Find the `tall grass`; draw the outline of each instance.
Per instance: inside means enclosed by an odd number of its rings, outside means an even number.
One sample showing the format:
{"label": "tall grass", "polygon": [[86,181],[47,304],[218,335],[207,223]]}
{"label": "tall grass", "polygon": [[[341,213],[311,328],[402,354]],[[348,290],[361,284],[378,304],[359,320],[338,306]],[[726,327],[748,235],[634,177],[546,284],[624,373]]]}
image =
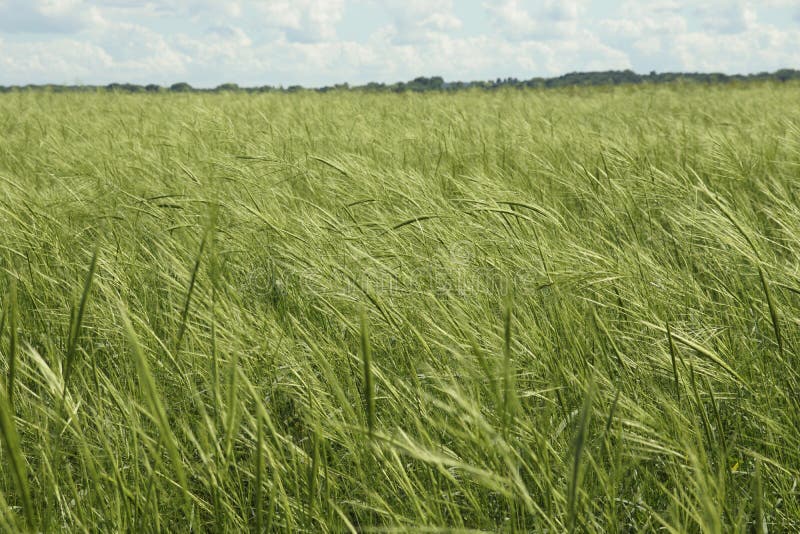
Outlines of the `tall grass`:
{"label": "tall grass", "polygon": [[800,329],[800,92],[795,84],[736,87],[671,86],[432,94],[151,95],[15,93],[0,96],[0,467],[0,530],[107,532],[631,531],[776,532],[800,529],[800,390],[797,370]]}

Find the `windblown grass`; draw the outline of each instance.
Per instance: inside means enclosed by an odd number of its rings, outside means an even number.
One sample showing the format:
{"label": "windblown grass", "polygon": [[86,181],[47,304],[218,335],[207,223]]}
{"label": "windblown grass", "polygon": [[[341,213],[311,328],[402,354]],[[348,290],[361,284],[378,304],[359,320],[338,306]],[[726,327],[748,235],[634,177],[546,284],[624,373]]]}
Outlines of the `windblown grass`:
{"label": "windblown grass", "polygon": [[672,87],[412,95],[320,94],[224,95],[7,94],[0,97],[0,461],[0,531],[308,531],[671,531],[736,532],[800,530],[800,311],[800,93],[796,84],[719,88]]}

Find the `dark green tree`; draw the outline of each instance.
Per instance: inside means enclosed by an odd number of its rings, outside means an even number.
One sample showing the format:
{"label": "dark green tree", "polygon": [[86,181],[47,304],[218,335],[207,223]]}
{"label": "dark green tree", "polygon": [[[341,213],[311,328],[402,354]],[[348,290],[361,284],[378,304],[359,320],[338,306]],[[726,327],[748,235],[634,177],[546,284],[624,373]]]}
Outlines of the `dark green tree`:
{"label": "dark green tree", "polygon": [[193,91],[192,86],[187,83],[183,82],[179,82],[174,84],[170,86],[170,92],[189,92]]}

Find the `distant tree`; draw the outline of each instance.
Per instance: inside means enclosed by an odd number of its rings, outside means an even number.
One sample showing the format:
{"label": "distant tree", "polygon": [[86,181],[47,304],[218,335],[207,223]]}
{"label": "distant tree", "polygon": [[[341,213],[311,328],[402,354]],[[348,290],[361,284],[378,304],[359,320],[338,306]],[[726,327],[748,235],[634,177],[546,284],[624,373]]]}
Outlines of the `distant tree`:
{"label": "distant tree", "polygon": [[783,82],[791,80],[795,80],[800,79],[800,71],[792,69],[781,69],[776,72],[775,76],[779,81]]}
{"label": "distant tree", "polygon": [[236,92],[240,90],[240,88],[238,84],[232,83],[226,83],[221,85],[220,85],[214,90],[217,92]]}
{"label": "distant tree", "polygon": [[443,88],[444,82],[443,78],[439,76],[429,78],[427,77],[418,77],[404,84],[402,84],[403,90],[409,90],[417,92],[423,92],[433,90],[440,90]]}
{"label": "distant tree", "polygon": [[133,93],[145,91],[143,87],[139,85],[126,83],[124,84],[115,83],[111,83],[106,86],[106,90],[112,92],[124,92]]}
{"label": "distant tree", "polygon": [[183,82],[179,82],[171,85],[169,90],[172,92],[189,92],[193,91],[192,86],[187,83]]}
{"label": "distant tree", "polygon": [[381,83],[373,82],[371,82],[361,87],[362,88],[367,91],[373,92],[382,91],[386,88],[385,84]]}
{"label": "distant tree", "polygon": [[722,73],[670,72],[638,74],[630,70],[589,72],[573,72],[552,78],[532,78],[524,81],[512,77],[466,82],[445,82],[441,76],[415,78],[411,81],[388,84],[373,82],[359,86],[351,86],[346,83],[312,89],[307,89],[299,85],[294,85],[287,88],[267,86],[242,88],[233,83],[223,84],[214,89],[196,89],[184,82],[173,84],[167,89],[155,84],[145,85],[112,83],[104,86],[81,85],[31,84],[20,86],[0,87],[0,93],[34,91],[60,93],[69,92],[96,92],[109,91],[134,93],[143,91],[154,93],[162,91],[181,92],[240,91],[249,93],[276,92],[299,92],[309,90],[320,92],[333,91],[402,92],[453,91],[469,89],[480,90],[491,90],[501,88],[556,88],[582,86],[602,86],[645,83],[656,84],[718,84],[764,82],[800,82],[800,69],[782,69],[771,73],[765,72],[742,75],[730,75]]}

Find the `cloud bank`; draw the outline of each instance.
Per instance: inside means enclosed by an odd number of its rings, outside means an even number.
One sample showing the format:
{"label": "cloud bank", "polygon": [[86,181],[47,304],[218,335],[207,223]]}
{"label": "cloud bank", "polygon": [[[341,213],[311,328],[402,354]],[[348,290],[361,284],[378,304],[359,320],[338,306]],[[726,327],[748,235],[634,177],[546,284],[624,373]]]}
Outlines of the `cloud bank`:
{"label": "cloud bank", "polygon": [[323,85],[337,83],[392,82],[424,75],[466,80],[559,75],[569,71],[631,68],[638,71],[711,71],[746,73],[800,66],[800,0],[714,1],[700,3],[683,0],[624,1],[556,0],[263,0],[221,2],[205,0],[0,0],[0,84],[129,82],[170,84],[182,80],[201,87],[233,82],[242,85]]}

